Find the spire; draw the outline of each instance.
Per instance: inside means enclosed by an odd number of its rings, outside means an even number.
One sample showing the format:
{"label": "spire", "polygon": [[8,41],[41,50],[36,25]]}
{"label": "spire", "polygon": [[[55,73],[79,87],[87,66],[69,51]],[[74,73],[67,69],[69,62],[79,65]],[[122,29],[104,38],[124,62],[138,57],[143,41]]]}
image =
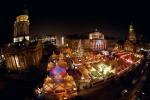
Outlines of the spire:
{"label": "spire", "polygon": [[19,11],[19,15],[16,17],[16,21],[14,23],[14,42],[19,42],[24,41],[22,40],[26,37],[27,40],[29,40],[29,23],[30,25],[29,20],[28,11],[27,6],[25,2],[22,3],[24,4],[22,4],[20,9],[22,10]]}
{"label": "spire", "polygon": [[136,36],[133,25],[133,24],[132,20],[129,26],[129,37],[128,37],[130,41],[135,42],[136,42]]}
{"label": "spire", "polygon": [[25,4],[24,3],[23,8],[21,11],[21,15],[28,15],[28,11],[27,4]]}
{"label": "spire", "polygon": [[19,13],[19,15],[28,15],[28,10],[27,1],[24,0],[21,5]]}
{"label": "spire", "polygon": [[27,15],[28,15],[28,8],[26,2],[24,5],[23,11],[24,9],[24,14]]}
{"label": "spire", "polygon": [[132,20],[129,26],[129,33],[133,31],[134,30],[133,25],[133,23]]}

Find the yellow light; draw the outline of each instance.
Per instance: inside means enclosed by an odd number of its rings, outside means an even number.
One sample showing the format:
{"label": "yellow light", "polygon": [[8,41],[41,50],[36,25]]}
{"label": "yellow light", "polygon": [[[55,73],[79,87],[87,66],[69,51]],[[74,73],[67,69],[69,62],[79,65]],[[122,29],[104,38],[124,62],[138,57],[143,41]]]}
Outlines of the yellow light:
{"label": "yellow light", "polygon": [[69,98],[65,97],[62,99],[66,100]]}
{"label": "yellow light", "polygon": [[73,90],[77,90],[77,88],[73,88]]}

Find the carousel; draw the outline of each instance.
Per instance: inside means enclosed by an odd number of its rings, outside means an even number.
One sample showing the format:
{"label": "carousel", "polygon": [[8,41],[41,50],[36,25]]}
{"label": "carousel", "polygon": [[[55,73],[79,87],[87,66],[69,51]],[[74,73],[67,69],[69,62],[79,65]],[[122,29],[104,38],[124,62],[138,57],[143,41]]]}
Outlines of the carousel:
{"label": "carousel", "polygon": [[52,100],[52,97],[56,99],[67,99],[77,95],[77,89],[76,84],[73,77],[67,73],[67,67],[68,69],[67,63],[64,58],[62,54],[58,55],[55,55],[55,54],[51,56],[51,60],[49,62],[47,66],[47,70],[48,74],[46,78],[44,79],[43,86],[40,88],[38,88],[35,90],[37,94],[38,93],[43,94],[44,97],[51,97]]}

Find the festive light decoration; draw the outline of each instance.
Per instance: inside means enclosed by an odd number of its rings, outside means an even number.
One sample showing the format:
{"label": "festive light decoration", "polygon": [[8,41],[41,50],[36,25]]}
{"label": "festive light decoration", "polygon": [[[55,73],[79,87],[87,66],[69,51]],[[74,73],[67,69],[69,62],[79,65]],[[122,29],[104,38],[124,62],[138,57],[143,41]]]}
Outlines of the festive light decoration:
{"label": "festive light decoration", "polygon": [[[77,55],[72,55],[71,57],[67,57],[67,59],[70,59],[73,63],[73,65],[77,68],[72,70],[77,70],[81,73],[81,77],[77,80],[76,81],[79,82],[79,89],[90,84],[93,86],[102,82],[106,82],[104,80],[110,79],[111,77],[116,75],[120,75],[131,68],[134,63],[138,62],[141,58],[143,56],[136,55],[132,53],[128,52],[121,51],[113,52],[113,55],[109,56],[110,53],[108,51],[104,51],[101,53],[93,52],[89,52],[85,51],[83,55],[81,53],[80,57]],[[51,94],[55,95],[59,98],[60,98],[64,95],[65,95],[67,99],[70,96],[77,95],[77,88],[74,78],[67,73],[68,66],[69,64],[63,54],[62,52],[59,56],[58,54],[57,57],[53,56],[52,57],[53,61],[56,61],[54,62],[49,61],[48,68],[49,75],[44,81],[43,88],[42,92],[43,90],[45,94]],[[79,50],[77,51],[81,51],[83,50]],[[38,91],[40,92],[39,88]],[[82,53],[84,52],[79,52]]]}
{"label": "festive light decoration", "polygon": [[56,75],[58,76],[59,75],[63,76],[62,77],[66,74],[66,70],[63,68],[59,66],[55,66],[57,67],[53,67],[51,70],[50,68],[49,75],[53,77]]}

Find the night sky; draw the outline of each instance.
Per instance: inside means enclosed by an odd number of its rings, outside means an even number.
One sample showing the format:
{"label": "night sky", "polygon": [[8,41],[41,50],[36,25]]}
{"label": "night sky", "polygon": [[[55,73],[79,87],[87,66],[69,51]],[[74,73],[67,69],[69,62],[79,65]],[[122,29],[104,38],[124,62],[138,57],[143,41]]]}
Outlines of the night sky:
{"label": "night sky", "polygon": [[71,0],[67,1],[63,0],[52,0],[54,1],[48,0],[5,0],[0,2],[0,33],[1,43],[4,42],[8,41],[11,37],[13,33],[13,24],[15,20],[15,18],[19,13],[24,6],[24,4],[25,4],[29,11],[30,23],[30,33],[33,34],[41,34],[45,33],[52,34],[50,33],[69,34],[73,34],[78,33],[80,34],[93,31],[97,28],[101,32],[103,32],[106,36],[113,37],[117,37],[123,39],[127,37],[128,33],[128,27],[131,21],[132,21],[135,28],[136,32],[138,35],[143,34],[147,40],[150,35],[149,34],[149,7],[148,2],[139,2],[136,0],[116,0],[118,1],[114,0],[109,1],[105,0],[93,1],[95,0],[87,1],[75,1]]}

